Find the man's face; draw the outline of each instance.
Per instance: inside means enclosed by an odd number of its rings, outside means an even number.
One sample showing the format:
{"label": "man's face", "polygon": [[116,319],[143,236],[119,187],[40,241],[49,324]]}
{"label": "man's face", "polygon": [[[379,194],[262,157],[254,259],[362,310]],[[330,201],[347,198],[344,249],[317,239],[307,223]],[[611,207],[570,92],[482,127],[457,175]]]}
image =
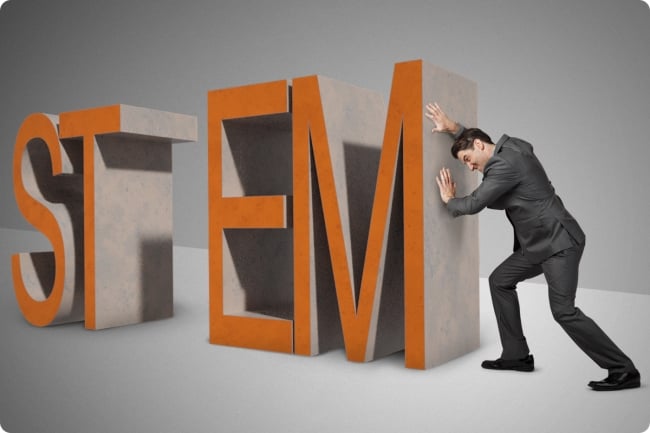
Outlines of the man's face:
{"label": "man's face", "polygon": [[480,140],[476,139],[473,144],[473,148],[459,151],[457,155],[459,161],[466,166],[472,171],[476,170],[482,173],[487,163],[491,156],[487,150],[487,146]]}

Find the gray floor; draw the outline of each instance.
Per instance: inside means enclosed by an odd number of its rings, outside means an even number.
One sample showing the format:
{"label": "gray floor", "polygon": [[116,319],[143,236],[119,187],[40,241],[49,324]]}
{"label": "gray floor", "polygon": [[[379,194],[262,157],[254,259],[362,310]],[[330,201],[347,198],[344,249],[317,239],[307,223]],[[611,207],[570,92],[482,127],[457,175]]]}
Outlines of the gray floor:
{"label": "gray floor", "polygon": [[646,430],[650,422],[650,341],[650,296],[581,289],[577,302],[633,359],[642,373],[642,388],[614,393],[595,393],[586,387],[587,382],[607,375],[582,354],[554,322],[549,312],[544,285],[522,284],[519,291],[525,330],[538,367],[535,373],[492,372],[480,369],[481,360],[498,356],[500,349],[485,280],[481,280],[481,349],[427,372],[404,369],[402,353],[367,364],[346,362],[342,349],[311,358],[211,345],[208,341],[207,251],[175,247],[175,315],[173,319],[94,332],[75,324],[38,329],[26,324],[16,306],[9,269],[9,253],[34,250],[43,239],[31,233],[0,229],[0,423],[9,433],[202,432],[528,432],[638,433]]}

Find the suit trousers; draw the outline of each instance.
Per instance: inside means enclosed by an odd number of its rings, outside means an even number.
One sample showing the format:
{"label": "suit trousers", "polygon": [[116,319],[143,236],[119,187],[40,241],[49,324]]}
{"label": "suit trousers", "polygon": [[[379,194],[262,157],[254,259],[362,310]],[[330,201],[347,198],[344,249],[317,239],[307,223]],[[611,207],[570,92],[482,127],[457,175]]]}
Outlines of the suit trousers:
{"label": "suit trousers", "polygon": [[633,363],[600,328],[595,322],[575,306],[579,264],[584,248],[584,243],[561,251],[538,264],[532,263],[519,251],[515,252],[496,268],[489,278],[489,285],[503,350],[501,359],[522,359],[530,353],[522,328],[519,303],[516,289],[517,283],[543,273],[547,282],[550,306],[553,317],[569,336],[596,364],[612,373],[629,372],[636,370]]}

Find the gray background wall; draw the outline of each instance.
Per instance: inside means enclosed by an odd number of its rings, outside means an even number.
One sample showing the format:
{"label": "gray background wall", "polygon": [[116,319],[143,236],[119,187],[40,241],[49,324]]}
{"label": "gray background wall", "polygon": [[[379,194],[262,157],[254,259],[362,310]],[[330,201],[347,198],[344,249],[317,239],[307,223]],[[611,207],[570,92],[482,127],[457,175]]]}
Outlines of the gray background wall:
{"label": "gray background wall", "polygon": [[[531,140],[562,198],[588,234],[588,245],[582,262],[581,287],[650,294],[647,282],[650,206],[647,201],[650,178],[646,168],[650,153],[646,129],[650,107],[650,9],[641,0],[545,0],[363,1],[283,0],[268,2],[247,0],[217,1],[126,0],[100,1],[76,0],[9,0],[0,12],[0,228],[28,229],[13,200],[11,164],[15,135],[23,119],[31,112],[53,113],[118,103],[123,103],[199,116],[199,143],[174,145],[174,185],[175,243],[184,246],[207,248],[207,181],[206,112],[207,90],[313,74],[320,74],[389,94],[394,62],[421,58],[478,82],[479,96],[479,125],[496,139],[503,133]],[[502,214],[488,210],[481,215],[481,276],[485,276],[509,253],[512,231]],[[431,175],[431,194],[436,193]]]}

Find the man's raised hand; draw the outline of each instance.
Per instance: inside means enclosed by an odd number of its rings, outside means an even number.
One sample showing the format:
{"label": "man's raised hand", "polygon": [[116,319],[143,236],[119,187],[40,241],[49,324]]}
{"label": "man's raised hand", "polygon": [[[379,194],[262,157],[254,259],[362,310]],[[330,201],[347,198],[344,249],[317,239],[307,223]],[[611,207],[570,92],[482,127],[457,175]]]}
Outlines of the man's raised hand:
{"label": "man's raised hand", "polygon": [[458,125],[454,121],[450,119],[437,103],[430,103],[426,105],[427,112],[424,113],[426,117],[430,119],[434,123],[434,127],[431,132],[443,132],[454,133],[458,131]]}

